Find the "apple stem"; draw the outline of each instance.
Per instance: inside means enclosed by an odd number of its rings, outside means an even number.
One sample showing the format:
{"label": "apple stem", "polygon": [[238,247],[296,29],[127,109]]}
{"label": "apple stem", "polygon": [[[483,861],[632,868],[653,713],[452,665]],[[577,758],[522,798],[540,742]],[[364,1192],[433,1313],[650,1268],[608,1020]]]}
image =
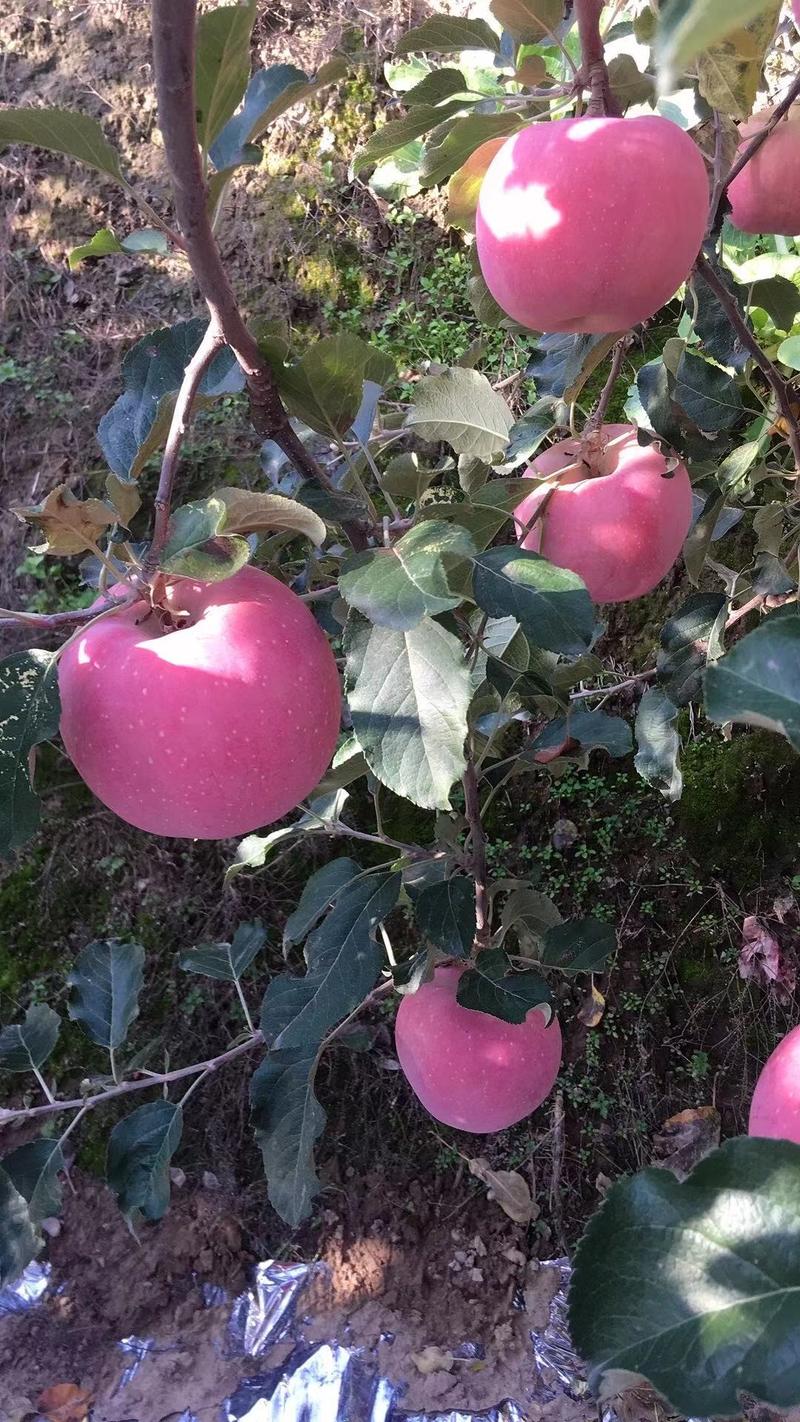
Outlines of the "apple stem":
{"label": "apple stem", "polygon": [[488,946],[490,935],[490,926],[486,840],[481,814],[477,775],[474,761],[470,756],[463,777],[466,816],[469,824],[470,866],[475,883],[476,928],[474,943],[475,955]]}
{"label": "apple stem", "polygon": [[793,454],[796,472],[800,475],[800,424],[793,405],[791,387],[761,348],[751,328],[742,313],[733,295],[726,286],[713,263],[702,251],[698,256],[695,268],[713,291],[724,310],[730,323],[752,356],[772,390],[786,426],[787,437]]}
{"label": "apple stem", "polygon": [[721,228],[725,213],[729,206],[727,196],[730,185],[755,155],[778,124],[794,103],[800,96],[800,74],[798,74],[787,90],[785,95],[775,107],[761,130],[755,135],[732,165],[724,182],[716,185],[712,197],[708,233],[712,237],[716,237]]}
{"label": "apple stem", "polygon": [[587,444],[587,440],[600,430],[621,371],[624,359],[632,337],[627,333],[617,341],[614,347],[610,371],[595,408],[585,423],[581,438],[581,449]]}
{"label": "apple stem", "polygon": [[[159,125],[172,184],[177,221],[192,272],[209,310],[212,326],[232,350],[247,380],[252,424],[261,437],[274,440],[301,473],[331,493],[334,485],[297,435],[281,399],[274,373],[245,323],[220,256],[209,213],[207,185],[198,142],[194,85],[197,0],[152,0],[153,62]],[[358,521],[342,525],[354,549],[367,547],[369,528]],[[160,525],[169,512],[159,511]]]}
{"label": "apple stem", "polygon": [[605,61],[603,40],[600,31],[600,19],[604,0],[574,0],[582,57],[581,79],[583,86],[589,89],[591,97],[587,107],[587,117],[620,116],[621,111],[611,89],[607,66]]}

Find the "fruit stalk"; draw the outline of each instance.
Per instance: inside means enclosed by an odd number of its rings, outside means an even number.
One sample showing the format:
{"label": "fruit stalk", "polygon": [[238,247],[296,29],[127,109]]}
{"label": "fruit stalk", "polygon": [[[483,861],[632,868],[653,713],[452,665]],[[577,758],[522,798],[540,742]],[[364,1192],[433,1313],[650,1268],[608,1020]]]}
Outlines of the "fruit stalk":
{"label": "fruit stalk", "polygon": [[470,867],[475,883],[476,928],[474,944],[474,952],[479,952],[488,946],[490,934],[488,888],[488,877],[485,834],[481,816],[477,776],[474,762],[470,757],[463,778],[466,814],[470,830]]}
{"label": "fruit stalk", "polygon": [[[292,428],[272,371],[242,317],[215,240],[208,209],[208,194],[198,145],[194,88],[196,0],[152,0],[153,60],[159,124],[173,188],[175,211],[190,266],[213,321],[234,353],[246,379],[253,425],[261,436],[274,440],[303,475],[330,491],[333,484]],[[367,545],[367,532],[361,524],[351,522],[344,527],[352,545],[359,550]]]}
{"label": "fruit stalk", "polygon": [[604,0],[575,0],[575,10],[581,47],[582,63],[581,75],[584,85],[589,88],[591,95],[587,111],[590,117],[620,116],[621,111],[611,90],[604,54],[604,47],[600,29],[600,19]]}

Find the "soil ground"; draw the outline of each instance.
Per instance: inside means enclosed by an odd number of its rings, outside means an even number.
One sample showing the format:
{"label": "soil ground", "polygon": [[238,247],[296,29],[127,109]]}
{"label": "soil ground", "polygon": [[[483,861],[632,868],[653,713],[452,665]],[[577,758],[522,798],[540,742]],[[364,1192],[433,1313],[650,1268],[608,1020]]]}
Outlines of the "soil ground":
{"label": "soil ground", "polygon": [[[743,919],[761,915],[793,968],[800,939],[799,775],[791,750],[767,734],[737,735],[732,748],[686,721],[685,798],[672,810],[631,771],[600,756],[561,779],[521,778],[497,800],[488,824],[491,867],[504,875],[534,872],[565,914],[605,913],[620,925],[621,952],[609,976],[596,980],[607,1006],[596,1028],[579,1020],[584,989],[562,989],[566,1063],[554,1101],[529,1121],[496,1137],[473,1139],[431,1122],[409,1095],[394,1059],[390,1012],[374,1010],[368,1052],[337,1046],[322,1065],[320,1095],[329,1115],[319,1163],[324,1187],[311,1222],[292,1235],[270,1209],[248,1123],[246,1064],[208,1082],[176,1162],[185,1176],[167,1220],[132,1239],[100,1181],[109,1117],[82,1135],[61,1229],[46,1247],[59,1288],[40,1311],[0,1321],[0,1415],[19,1420],[45,1386],[72,1380],[97,1399],[96,1417],[154,1422],[187,1406],[211,1408],[246,1368],[219,1357],[222,1315],[202,1309],[202,1281],[237,1291],[259,1258],[320,1259],[330,1266],[330,1285],[311,1302],[323,1333],[377,1346],[382,1332],[398,1336],[380,1358],[414,1407],[484,1406],[506,1395],[524,1397],[531,1367],[518,1291],[537,1304],[528,1261],[556,1256],[573,1242],[610,1179],[670,1152],[662,1123],[685,1108],[714,1107],[724,1136],[740,1132],[757,1068],[796,1014],[796,1003],[737,973]],[[357,311],[410,371],[439,339],[452,360],[476,335],[461,244],[438,225],[437,201],[418,202],[411,236],[360,183],[347,182],[347,162],[388,98],[378,58],[413,16],[399,0],[364,11],[290,4],[258,23],[255,60],[289,60],[311,70],[349,23],[368,28],[369,52],[347,85],[279,123],[267,159],[238,180],[220,241],[251,315],[286,315],[302,333],[330,329]],[[65,971],[85,942],[112,935],[136,937],[147,948],[147,1003],[132,1036],[131,1050],[194,1061],[238,1032],[237,1003],[223,985],[185,979],[176,953],[202,939],[225,939],[240,920],[261,916],[270,930],[266,969],[280,969],[282,924],[319,853],[279,861],[269,874],[220,887],[235,846],[156,841],[122,825],[87,795],[56,747],[41,758],[45,811],[42,833],[0,876],[0,1022],[15,1020],[32,999],[63,1008]],[[68,270],[66,253],[104,224],[126,232],[137,220],[117,188],[61,159],[23,148],[0,153],[6,231],[0,376],[4,504],[35,501],[60,481],[96,491],[101,475],[96,422],[117,396],[121,355],[145,331],[200,310],[178,260],[121,257]],[[160,148],[148,145],[154,122],[145,6],[122,0],[0,2],[1,100],[72,106],[101,119],[149,201],[168,210]],[[228,479],[258,481],[258,451],[236,400],[197,420],[185,461],[188,498]],[[86,595],[70,560],[48,568],[26,551],[23,525],[7,513],[0,520],[0,602],[46,610]],[[649,666],[663,617],[688,591],[678,576],[612,621],[608,636],[621,672]],[[509,1220],[467,1167],[477,1155],[528,1180],[539,1214],[528,1227]],[[121,1337],[138,1332],[178,1345],[113,1402]],[[413,1357],[429,1345],[451,1351],[468,1338],[483,1344],[487,1365],[421,1371]],[[70,1028],[53,1064],[61,1084],[102,1067]],[[386,832],[424,839],[434,827],[386,796]],[[18,1080],[4,1078],[2,1099],[18,1101]],[[389,928],[398,938],[410,930],[399,913]],[[259,978],[246,988],[256,1011]],[[3,1152],[24,1138],[6,1131]]]}

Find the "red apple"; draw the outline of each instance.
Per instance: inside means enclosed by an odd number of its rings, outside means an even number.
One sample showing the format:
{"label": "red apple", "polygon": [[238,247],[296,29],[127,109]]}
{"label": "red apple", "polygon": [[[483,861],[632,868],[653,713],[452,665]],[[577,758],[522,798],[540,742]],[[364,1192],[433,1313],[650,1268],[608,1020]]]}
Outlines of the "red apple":
{"label": "red apple", "polygon": [[800,1026],[796,1026],[781,1041],[768,1059],[757,1081],[751,1104],[749,1122],[749,1134],[753,1136],[785,1139],[800,1144]]}
{"label": "red apple", "polygon": [[209,583],[175,580],[166,591],[169,609],[186,617],[175,630],[165,630],[162,619],[142,601],[93,623],[65,650],[59,665],[63,742],[79,773],[102,802],[133,826],[160,835],[212,839],[243,834],[282,817],[313,789],[330,762],[340,724],[340,691],[336,665],[327,640],[304,603],[280,582],[262,571],[247,567],[225,581]]}
{"label": "red apple", "polygon": [[707,225],[709,190],[704,160],[692,139],[677,125],[657,115],[632,118],[582,118],[533,123],[508,139],[490,164],[479,195],[475,237],[482,274],[493,297],[508,315],[527,328],[548,332],[622,332],[652,315],[674,295],[695,262]]}
{"label": "red apple", "polygon": [[521,1024],[510,1024],[485,1013],[462,1007],[456,1000],[457,983],[464,969],[455,965],[436,967],[433,979],[402,999],[396,1018],[395,1036],[398,1059],[411,1088],[429,1113],[443,1123],[474,1133],[486,1133],[502,1130],[527,1116],[541,1104],[553,1088],[561,1062],[562,1040],[557,1018],[547,1025],[543,1012],[533,1008]]}
{"label": "red apple", "polygon": [[796,26],[800,31],[800,0],[792,0],[792,11]]}
{"label": "red apple", "polygon": [[582,455],[580,439],[563,439],[538,456],[526,471],[526,477],[547,478],[565,469],[563,479],[550,497],[542,515],[523,538],[523,532],[548,490],[542,487],[526,497],[514,512],[522,547],[539,552],[555,565],[573,570],[582,579],[595,602],[629,601],[652,590],[675,563],[690,527],[692,512],[691,486],[685,466],[681,463],[667,476],[667,463],[657,444],[639,445],[634,425],[610,424],[601,427],[594,453]]}
{"label": "red apple", "polygon": [[[800,105],[794,105],[730,185],[728,193],[731,204],[731,220],[741,230],[750,233],[764,233],[793,236],[800,233]],[[764,109],[740,126],[741,153],[769,119],[772,110]]]}

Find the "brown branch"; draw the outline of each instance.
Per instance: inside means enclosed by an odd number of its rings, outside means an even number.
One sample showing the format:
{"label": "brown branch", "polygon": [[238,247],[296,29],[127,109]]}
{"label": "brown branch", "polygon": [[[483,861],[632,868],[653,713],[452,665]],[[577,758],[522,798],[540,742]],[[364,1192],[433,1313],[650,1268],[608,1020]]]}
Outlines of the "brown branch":
{"label": "brown branch", "polygon": [[614,346],[611,367],[608,378],[602,390],[596,407],[587,421],[582,432],[582,440],[586,439],[587,435],[594,433],[601,427],[617,381],[619,377],[627,349],[631,338],[626,333]]}
{"label": "brown branch", "polygon": [[30,613],[22,610],[18,611],[0,609],[0,627],[26,626],[38,631],[46,632],[95,620],[102,614],[115,608],[127,605],[135,599],[133,593],[128,593],[122,598],[109,598],[101,604],[92,607],[44,614]]}
{"label": "brown branch", "polygon": [[753,331],[744,317],[734,297],[721,278],[712,262],[701,252],[697,259],[695,268],[714,292],[734,329],[758,366],[772,390],[787,428],[787,435],[794,459],[796,471],[800,474],[800,424],[794,412],[790,386],[761,348]]}
{"label": "brown branch", "polygon": [[144,563],[145,575],[152,573],[158,565],[160,554],[166,542],[173,490],[182,440],[191,416],[193,404],[202,378],[217,353],[225,343],[225,338],[217,321],[212,317],[200,344],[185,369],[182,382],[178,392],[163,454],[158,487],[155,499],[155,513],[153,538]]}
{"label": "brown branch", "polygon": [[582,58],[581,78],[584,85],[589,88],[591,97],[587,109],[588,116],[596,117],[609,116],[620,116],[621,110],[611,89],[600,28],[600,19],[604,0],[574,0]]}
{"label": "brown branch", "polygon": [[463,778],[466,814],[470,829],[470,868],[475,881],[476,928],[474,944],[476,953],[487,947],[490,935],[488,881],[485,834],[481,816],[477,776],[474,762],[470,757]]}
{"label": "brown branch", "polygon": [[713,195],[710,216],[709,231],[712,236],[717,234],[722,224],[729,186],[755,155],[798,97],[800,97],[800,74],[798,74],[781,101],[776,105],[768,120],[734,162],[725,181]]}
{"label": "brown branch", "polygon": [[[208,212],[207,189],[198,145],[194,87],[196,0],[152,0],[153,59],[159,123],[174,192],[175,210],[190,266],[215,325],[233,351],[246,379],[253,425],[262,437],[274,440],[303,475],[330,492],[335,487],[292,428],[273,373],[243,319],[220,256]],[[348,524],[345,529],[352,544],[360,548],[366,546],[366,533],[362,524]]]}

